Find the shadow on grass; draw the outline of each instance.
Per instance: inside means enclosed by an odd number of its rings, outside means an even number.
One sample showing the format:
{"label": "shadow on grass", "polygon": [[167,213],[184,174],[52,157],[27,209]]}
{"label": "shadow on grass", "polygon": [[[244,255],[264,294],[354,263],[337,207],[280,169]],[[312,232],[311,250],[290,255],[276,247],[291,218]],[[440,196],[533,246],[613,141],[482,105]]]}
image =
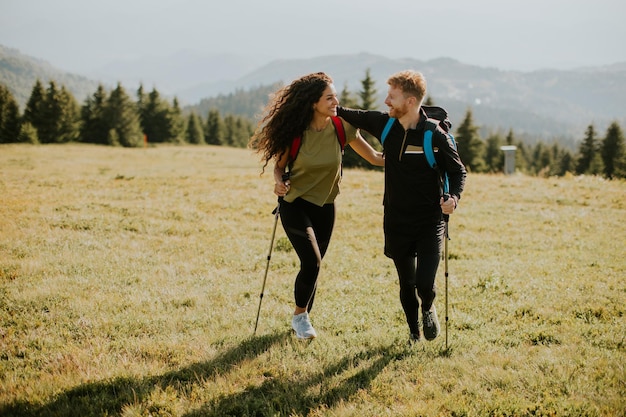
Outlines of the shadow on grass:
{"label": "shadow on grass", "polygon": [[[287,378],[271,378],[259,385],[238,393],[223,397],[215,402],[184,415],[185,417],[250,416],[299,415],[308,415],[310,411],[330,409],[342,401],[347,401],[361,390],[368,388],[376,377],[389,363],[402,358],[406,352],[397,351],[383,347],[365,351],[353,356],[343,358],[335,364],[330,364],[319,372],[298,380]],[[357,369],[355,373],[337,383],[343,373],[349,373]]]}
{"label": "shadow on grass", "polygon": [[126,377],[92,383],[87,383],[58,394],[54,400],[44,405],[26,402],[17,402],[10,404],[0,404],[0,416],[18,416],[22,417],[37,416],[79,416],[83,417],[90,416],[119,415],[125,405],[141,403],[156,387],[181,389],[187,383],[192,383],[200,379],[210,378],[222,372],[226,372],[235,365],[244,361],[258,356],[273,346],[285,340],[291,335],[288,331],[249,339],[232,349],[207,362],[195,363],[185,368],[160,375],[141,379]]}
{"label": "shadow on grass", "polygon": [[[259,386],[252,386],[244,391],[220,397],[184,415],[188,417],[213,416],[252,416],[306,414],[315,409],[331,408],[344,400],[348,400],[360,390],[368,388],[379,373],[392,361],[401,359],[408,352],[390,347],[377,347],[348,356],[328,365],[319,371],[298,380],[284,377],[268,378]],[[245,340],[238,346],[209,361],[196,363],[185,368],[146,378],[121,377],[109,380],[84,384],[58,394],[51,402],[44,404],[22,402],[0,405],[0,416],[48,417],[53,416],[92,416],[121,415],[125,406],[134,404],[139,406],[146,401],[155,389],[165,390],[169,388],[178,391],[187,391],[195,382],[207,380],[228,372],[236,365],[260,355],[275,345],[281,343],[290,337],[290,332],[281,332]],[[150,414],[168,414],[167,410],[150,409]]]}

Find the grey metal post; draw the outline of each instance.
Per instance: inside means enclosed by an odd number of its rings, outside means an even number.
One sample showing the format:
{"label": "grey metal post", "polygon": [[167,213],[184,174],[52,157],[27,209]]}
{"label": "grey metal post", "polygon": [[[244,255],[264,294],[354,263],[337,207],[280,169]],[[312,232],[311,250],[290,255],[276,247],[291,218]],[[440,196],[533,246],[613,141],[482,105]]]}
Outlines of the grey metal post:
{"label": "grey metal post", "polygon": [[504,163],[504,175],[510,175],[515,172],[515,158],[516,146],[510,145],[506,146],[501,146],[501,150],[504,151],[505,160]]}

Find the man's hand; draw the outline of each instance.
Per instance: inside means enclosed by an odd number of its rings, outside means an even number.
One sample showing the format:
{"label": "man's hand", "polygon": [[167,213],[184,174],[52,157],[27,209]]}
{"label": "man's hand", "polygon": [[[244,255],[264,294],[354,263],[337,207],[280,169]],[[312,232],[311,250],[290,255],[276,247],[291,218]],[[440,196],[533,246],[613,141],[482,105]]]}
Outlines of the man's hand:
{"label": "man's hand", "polygon": [[442,196],[440,200],[440,204],[442,211],[442,213],[448,215],[453,214],[453,213],[457,206],[457,201],[455,197],[446,195],[447,196]]}

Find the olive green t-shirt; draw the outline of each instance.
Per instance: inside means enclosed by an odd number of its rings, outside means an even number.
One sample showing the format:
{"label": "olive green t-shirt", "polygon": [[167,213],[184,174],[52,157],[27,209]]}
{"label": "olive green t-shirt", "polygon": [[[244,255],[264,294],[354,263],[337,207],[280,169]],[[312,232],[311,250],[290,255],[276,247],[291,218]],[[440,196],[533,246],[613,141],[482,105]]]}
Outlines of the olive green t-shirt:
{"label": "olive green t-shirt", "polygon": [[[299,151],[291,169],[291,186],[289,191],[283,199],[288,202],[292,202],[299,197],[318,206],[334,202],[339,192],[339,185],[341,178],[341,164],[342,158],[341,147],[333,123],[329,122],[325,128],[320,132],[308,129],[304,132]],[[349,124],[342,120],[346,136],[346,145],[356,138],[356,129]]]}

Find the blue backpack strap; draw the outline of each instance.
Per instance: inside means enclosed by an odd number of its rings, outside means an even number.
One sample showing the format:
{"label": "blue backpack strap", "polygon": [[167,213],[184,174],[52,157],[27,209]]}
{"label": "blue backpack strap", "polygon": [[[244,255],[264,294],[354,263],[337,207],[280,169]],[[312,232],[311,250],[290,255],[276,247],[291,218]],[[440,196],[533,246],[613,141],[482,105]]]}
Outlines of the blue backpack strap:
{"label": "blue backpack strap", "polygon": [[423,148],[425,157],[431,168],[436,168],[436,161],[434,156],[434,152],[432,142],[433,133],[436,128],[436,124],[434,124],[428,120],[426,122],[426,127],[424,133]]}
{"label": "blue backpack strap", "polygon": [[[427,161],[431,167],[435,169],[439,172],[435,158],[434,154],[434,150],[433,146],[432,141],[433,134],[436,129],[438,125],[438,122],[428,119],[426,122],[426,128],[424,132],[423,150]],[[447,172],[443,172],[442,179],[442,191],[445,195],[449,193],[449,184]],[[449,132],[447,134],[456,148],[456,144],[453,137]]]}
{"label": "blue backpack strap", "polygon": [[394,118],[389,118],[389,119],[384,128],[381,137],[381,144],[384,144],[385,139],[389,132],[396,119]]}
{"label": "blue backpack strap", "polygon": [[[447,173],[444,173],[444,193],[448,194],[449,192],[449,186],[448,177]],[[453,135],[449,132],[448,131],[447,135],[450,139],[454,147],[454,149],[457,149],[457,145]]]}

